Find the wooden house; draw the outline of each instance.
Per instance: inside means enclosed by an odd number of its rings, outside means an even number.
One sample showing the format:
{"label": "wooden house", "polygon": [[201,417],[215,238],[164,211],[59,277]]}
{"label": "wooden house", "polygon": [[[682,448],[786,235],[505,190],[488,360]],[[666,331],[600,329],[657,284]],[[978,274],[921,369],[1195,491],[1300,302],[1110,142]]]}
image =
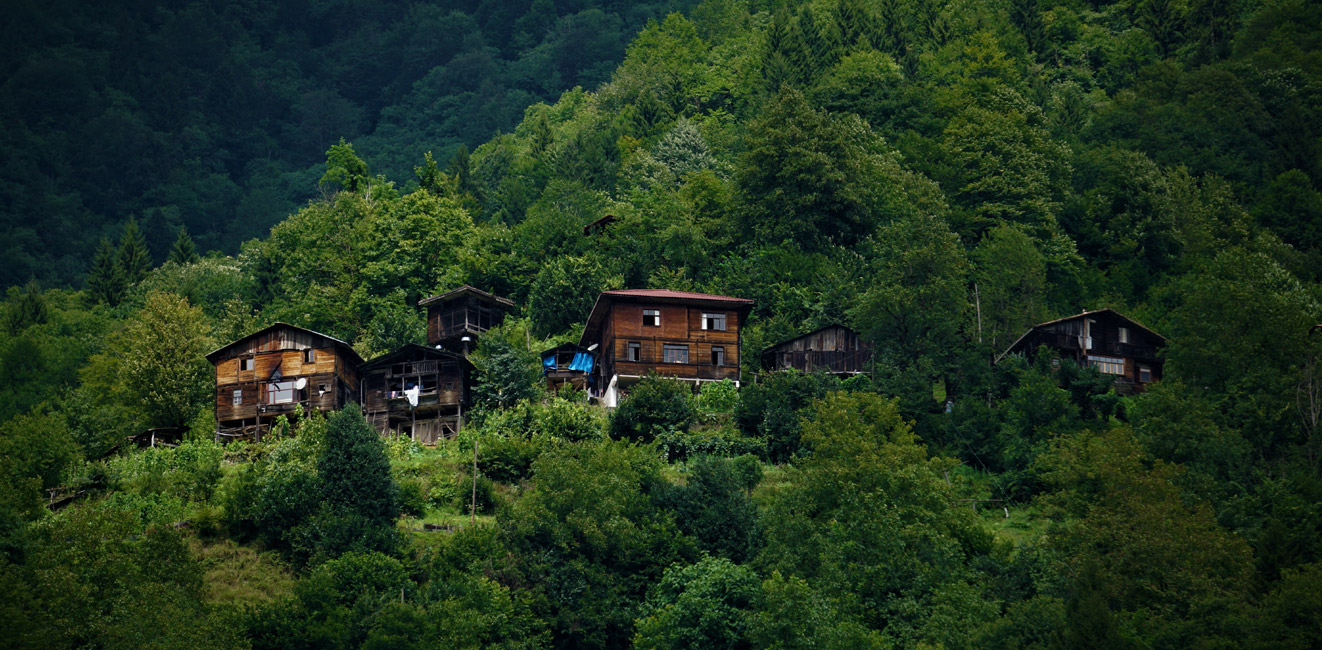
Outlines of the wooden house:
{"label": "wooden house", "polygon": [[506,315],[515,305],[512,301],[480,290],[468,285],[463,286],[439,295],[429,297],[419,301],[419,305],[427,307],[427,341],[431,346],[441,345],[447,349],[467,355],[473,349],[480,334],[501,323]]}
{"label": "wooden house", "polygon": [[761,368],[766,371],[776,371],[794,369],[803,372],[824,372],[842,375],[851,375],[870,371],[874,350],[871,344],[863,341],[855,331],[842,325],[833,324],[768,347],[761,353]]}
{"label": "wooden house", "polygon": [[729,379],[739,382],[740,376],[740,329],[753,304],[753,300],[708,294],[655,289],[606,291],[600,294],[589,316],[579,345],[597,354],[589,393],[606,406],[616,406],[622,391],[650,372],[696,383]]}
{"label": "wooden house", "polygon": [[392,432],[407,435],[421,444],[434,444],[441,438],[452,438],[461,430],[465,410],[468,405],[473,365],[461,355],[433,347],[411,344],[361,365],[360,402],[367,420],[383,434]]}
{"label": "wooden house", "polygon": [[338,409],[357,398],[358,368],[363,360],[347,343],[320,333],[285,323],[276,323],[205,355],[215,368],[217,433],[219,437],[252,437],[259,440],[281,414],[293,418],[296,409],[328,411]]}
{"label": "wooden house", "polygon": [[1141,391],[1146,384],[1160,380],[1162,375],[1163,359],[1160,349],[1165,343],[1165,338],[1139,323],[1107,307],[1034,325],[998,357],[997,361],[1011,354],[1018,354],[1032,357],[1040,347],[1045,347],[1080,364],[1093,367],[1105,374],[1115,375],[1117,387],[1123,392]]}
{"label": "wooden house", "polygon": [[596,355],[582,346],[571,343],[566,343],[541,352],[541,356],[544,375],[546,379],[548,390],[554,392],[567,385],[580,390],[588,390],[596,363]]}

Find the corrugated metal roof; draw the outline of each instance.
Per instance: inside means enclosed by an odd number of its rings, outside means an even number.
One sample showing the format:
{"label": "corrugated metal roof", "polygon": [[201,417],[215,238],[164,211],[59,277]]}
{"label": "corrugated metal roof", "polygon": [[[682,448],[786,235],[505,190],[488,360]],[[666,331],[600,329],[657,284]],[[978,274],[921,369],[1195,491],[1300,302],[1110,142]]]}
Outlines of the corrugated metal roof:
{"label": "corrugated metal roof", "polygon": [[700,300],[719,301],[752,305],[755,301],[748,299],[704,293],[678,291],[665,289],[632,289],[628,290],[616,290],[604,291],[602,295],[630,297],[653,298],[664,298],[680,300]]}

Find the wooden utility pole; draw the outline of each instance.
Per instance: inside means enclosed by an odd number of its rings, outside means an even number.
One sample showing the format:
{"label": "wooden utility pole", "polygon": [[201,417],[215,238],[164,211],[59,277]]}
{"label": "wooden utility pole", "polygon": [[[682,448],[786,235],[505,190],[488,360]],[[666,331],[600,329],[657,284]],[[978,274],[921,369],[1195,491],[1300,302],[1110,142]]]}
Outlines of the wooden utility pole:
{"label": "wooden utility pole", "polygon": [[471,501],[470,510],[470,525],[475,526],[476,506],[476,493],[477,477],[478,441],[475,436],[474,441],[473,472]]}

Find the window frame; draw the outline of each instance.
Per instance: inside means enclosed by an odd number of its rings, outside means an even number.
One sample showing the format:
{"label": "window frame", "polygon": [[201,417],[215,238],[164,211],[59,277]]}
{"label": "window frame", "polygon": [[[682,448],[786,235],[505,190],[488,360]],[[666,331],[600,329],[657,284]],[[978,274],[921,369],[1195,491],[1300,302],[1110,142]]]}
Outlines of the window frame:
{"label": "window frame", "polygon": [[723,367],[726,365],[725,350],[724,346],[712,346],[710,351],[711,365],[717,367]]}
{"label": "window frame", "polygon": [[300,401],[299,390],[296,386],[298,380],[294,379],[283,379],[268,382],[267,387],[267,405],[291,404]]}
{"label": "window frame", "polygon": [[[728,313],[722,312],[703,312],[701,315],[701,329],[709,331],[727,331],[728,327]],[[719,324],[719,327],[713,326]]]}
{"label": "window frame", "polygon": [[1139,366],[1138,373],[1138,381],[1141,383],[1152,383],[1152,368],[1144,366]]}
{"label": "window frame", "polygon": [[1103,374],[1118,376],[1124,376],[1125,359],[1117,357],[1108,357],[1092,355],[1088,355],[1087,358],[1088,365],[1096,369]]}
{"label": "window frame", "polygon": [[233,389],[232,396],[232,405],[237,406],[242,405],[243,401],[243,388],[237,388]]}
{"label": "window frame", "polygon": [[642,309],[642,326],[647,327],[661,327],[661,313],[659,309]]}
{"label": "window frame", "polygon": [[663,363],[668,364],[689,364],[689,346],[686,344],[663,344]]}
{"label": "window frame", "polygon": [[1118,328],[1118,342],[1123,344],[1127,344],[1131,342],[1130,337],[1129,328],[1123,326]]}
{"label": "window frame", "polygon": [[641,362],[641,343],[634,341],[628,341],[626,345],[626,360],[630,362]]}
{"label": "window frame", "polygon": [[253,371],[255,368],[255,357],[244,357],[239,359],[239,371],[244,372]]}
{"label": "window frame", "polygon": [[308,348],[303,351],[303,362],[309,364],[316,363],[316,352],[314,348]]}

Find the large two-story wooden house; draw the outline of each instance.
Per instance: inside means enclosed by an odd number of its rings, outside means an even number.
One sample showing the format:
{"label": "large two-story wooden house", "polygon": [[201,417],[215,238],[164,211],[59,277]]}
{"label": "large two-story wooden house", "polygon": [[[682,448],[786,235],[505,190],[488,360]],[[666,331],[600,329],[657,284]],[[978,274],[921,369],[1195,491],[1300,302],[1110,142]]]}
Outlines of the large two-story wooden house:
{"label": "large two-story wooden house", "polygon": [[358,369],[361,377],[360,400],[365,417],[382,435],[393,432],[406,435],[423,444],[434,444],[441,438],[453,438],[462,427],[464,412],[469,403],[469,390],[472,374],[472,364],[461,355],[433,347],[410,344],[364,364]]}
{"label": "large two-story wooden house", "polygon": [[600,294],[588,318],[578,345],[597,354],[589,393],[607,407],[616,407],[623,390],[650,372],[696,383],[730,379],[738,382],[740,378],[740,329],[753,305],[753,300],[708,294],[656,289],[606,291]]}
{"label": "large two-story wooden house", "polygon": [[320,333],[285,323],[276,323],[209,353],[206,358],[215,366],[217,434],[224,437],[249,437],[260,439],[281,414],[292,419],[299,405],[305,410],[332,411],[357,398],[358,368],[363,360],[347,343]]}
{"label": "large two-story wooden house", "polygon": [[1143,325],[1107,307],[1034,325],[997,358],[997,362],[1009,355],[1019,354],[1031,357],[1043,346],[1077,363],[1095,368],[1105,374],[1114,375],[1117,387],[1123,392],[1140,391],[1148,384],[1159,380],[1162,376],[1163,360],[1160,350],[1166,339]]}
{"label": "large two-story wooden house", "polygon": [[823,372],[840,375],[852,375],[872,371],[873,345],[865,341],[854,330],[839,324],[833,324],[765,348],[761,356],[761,368],[766,371],[780,371],[794,369],[803,372]]}
{"label": "large two-story wooden house", "polygon": [[514,303],[508,299],[491,294],[468,285],[464,285],[456,289],[420,300],[419,305],[427,308],[427,342],[433,346],[440,345],[450,350],[466,355],[474,349],[479,335],[501,323],[508,312],[513,309]]}

